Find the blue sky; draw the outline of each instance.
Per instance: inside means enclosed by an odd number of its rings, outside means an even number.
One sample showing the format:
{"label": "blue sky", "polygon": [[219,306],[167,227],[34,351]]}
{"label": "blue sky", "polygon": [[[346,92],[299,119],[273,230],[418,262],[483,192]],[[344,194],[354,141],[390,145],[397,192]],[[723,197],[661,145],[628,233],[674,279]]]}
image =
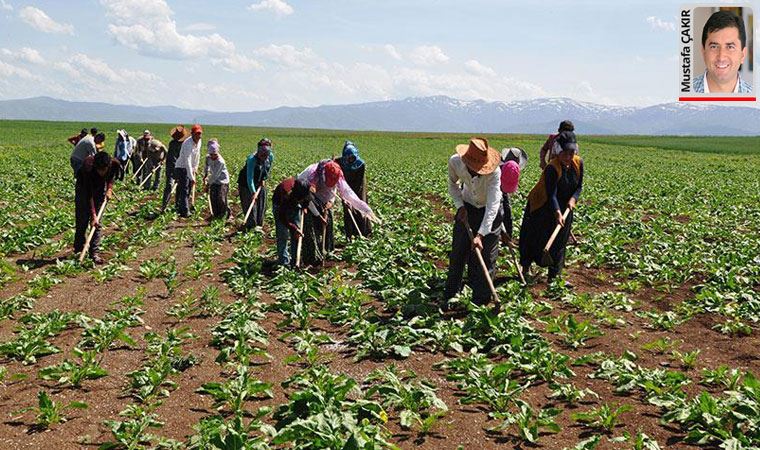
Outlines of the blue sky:
{"label": "blue sky", "polygon": [[680,1],[611,2],[594,0],[533,2],[482,0],[457,1],[283,0],[210,1],[136,0],[0,0],[0,100],[45,95],[66,99],[149,105],[171,105],[203,109],[233,111],[266,109],[279,106],[308,106],[403,98],[410,96],[447,95],[462,99],[510,100],[560,96],[607,104],[645,105],[676,100],[677,93],[676,22]]}

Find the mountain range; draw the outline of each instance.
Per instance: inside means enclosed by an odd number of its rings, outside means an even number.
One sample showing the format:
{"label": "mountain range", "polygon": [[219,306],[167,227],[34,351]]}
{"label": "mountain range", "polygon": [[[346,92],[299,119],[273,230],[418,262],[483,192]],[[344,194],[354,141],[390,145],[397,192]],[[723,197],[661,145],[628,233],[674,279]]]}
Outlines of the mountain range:
{"label": "mountain range", "polygon": [[430,132],[547,133],[555,130],[559,121],[570,118],[582,134],[703,135],[760,135],[760,108],[684,103],[669,103],[643,107],[628,107],[601,105],[564,98],[545,98],[510,102],[466,101],[443,96],[431,96],[355,104],[308,107],[283,107],[262,111],[240,112],[219,112],[185,109],[169,106],[116,105],[96,102],[74,102],[45,97],[0,101],[0,119],[63,121],[78,122],[178,123],[297,128]]}

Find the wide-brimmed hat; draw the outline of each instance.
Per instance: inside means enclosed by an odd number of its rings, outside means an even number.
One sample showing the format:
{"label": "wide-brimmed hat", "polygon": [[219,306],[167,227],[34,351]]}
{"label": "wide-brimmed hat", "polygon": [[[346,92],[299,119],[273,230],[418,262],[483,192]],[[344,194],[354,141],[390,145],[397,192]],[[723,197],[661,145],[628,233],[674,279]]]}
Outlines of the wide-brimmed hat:
{"label": "wide-brimmed hat", "polygon": [[178,125],[170,130],[169,135],[174,139],[180,141],[184,141],[188,136],[189,138],[190,132],[182,125]]}
{"label": "wide-brimmed hat", "polygon": [[503,164],[509,161],[514,161],[519,165],[520,170],[524,170],[527,165],[528,159],[528,155],[523,149],[516,147],[506,148],[502,149],[501,154],[501,160],[502,164]]}
{"label": "wide-brimmed hat", "polygon": [[468,144],[461,144],[456,146],[456,152],[461,156],[462,160],[469,169],[480,175],[485,175],[493,172],[499,166],[500,160],[500,153],[495,149],[490,147],[486,138],[472,138]]}

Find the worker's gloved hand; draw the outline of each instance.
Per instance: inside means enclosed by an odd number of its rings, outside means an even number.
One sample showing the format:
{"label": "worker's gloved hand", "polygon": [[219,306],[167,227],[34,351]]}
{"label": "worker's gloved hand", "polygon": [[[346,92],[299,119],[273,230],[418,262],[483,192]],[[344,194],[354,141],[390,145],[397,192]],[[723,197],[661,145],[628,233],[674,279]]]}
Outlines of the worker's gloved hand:
{"label": "worker's gloved hand", "polygon": [[472,247],[473,249],[477,249],[481,251],[483,250],[482,235],[478,234],[474,236],[472,243]]}
{"label": "worker's gloved hand", "polygon": [[561,211],[560,210],[556,210],[555,213],[557,221],[557,225],[558,224],[562,227],[564,227],[565,223],[565,221]]}
{"label": "worker's gloved hand", "polygon": [[467,210],[464,206],[461,206],[457,211],[455,218],[455,220],[467,225],[468,221],[468,217]]}

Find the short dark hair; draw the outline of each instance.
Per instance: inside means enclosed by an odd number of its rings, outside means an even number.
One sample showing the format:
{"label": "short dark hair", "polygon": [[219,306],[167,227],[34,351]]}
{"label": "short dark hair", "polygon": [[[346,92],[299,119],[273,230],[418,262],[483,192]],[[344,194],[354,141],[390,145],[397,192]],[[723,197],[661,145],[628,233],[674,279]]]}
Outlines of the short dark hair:
{"label": "short dark hair", "polygon": [[88,134],[88,132],[86,128],[83,128],[80,133],[83,136]]}
{"label": "short dark hair", "polygon": [[560,124],[559,123],[558,132],[569,131],[573,132],[574,130],[574,124],[569,120],[563,120]]}
{"label": "short dark hair", "polygon": [[90,133],[94,136],[98,134],[98,129],[94,127],[90,129]]}
{"label": "short dark hair", "polygon": [[109,166],[111,162],[111,156],[106,152],[98,152],[94,157],[94,165],[96,169],[101,169],[105,168]]}
{"label": "short dark hair", "polygon": [[746,45],[746,32],[744,22],[741,18],[732,12],[728,11],[718,11],[713,13],[707,21],[702,31],[702,36],[701,40],[702,46],[704,49],[708,34],[726,28],[733,27],[738,29],[739,36],[742,50]]}
{"label": "short dark hair", "polygon": [[97,141],[105,141],[106,137],[104,133],[99,133],[95,135],[94,139]]}

